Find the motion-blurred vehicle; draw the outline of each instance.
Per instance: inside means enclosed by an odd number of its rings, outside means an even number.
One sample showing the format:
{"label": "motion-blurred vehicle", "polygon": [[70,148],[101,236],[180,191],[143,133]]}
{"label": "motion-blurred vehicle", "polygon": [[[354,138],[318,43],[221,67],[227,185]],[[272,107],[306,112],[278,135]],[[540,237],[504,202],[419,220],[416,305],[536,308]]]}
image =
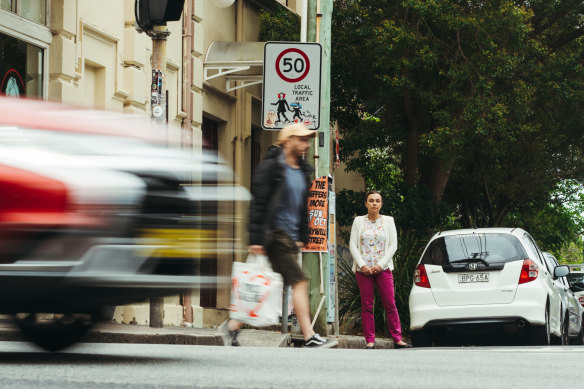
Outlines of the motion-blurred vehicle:
{"label": "motion-blurred vehicle", "polygon": [[[580,345],[584,343],[584,309],[578,300],[571,288],[568,281],[569,273],[568,276],[554,279],[554,283],[558,291],[561,298],[562,312],[564,311],[562,337],[561,335],[560,342],[563,346],[570,343]],[[551,253],[543,252],[544,258],[548,267],[555,267],[559,266],[559,262]]]}
{"label": "motion-blurred vehicle", "polygon": [[202,261],[215,261],[218,252],[235,248],[233,238],[221,233],[234,219],[216,214],[226,203],[230,210],[234,201],[249,201],[249,193],[237,184],[231,170],[216,153],[206,150],[196,152],[169,147],[166,127],[161,127],[146,117],[71,107],[47,102],[0,97],[0,296],[0,313],[14,315],[16,323],[31,340],[49,350],[61,349],[79,340],[99,317],[103,307],[134,303],[150,298],[177,294],[193,288],[213,288],[230,282],[229,277],[201,276],[196,272]]}
{"label": "motion-blurred vehicle", "polygon": [[412,337],[414,347],[431,346],[436,339],[458,333],[482,336],[490,332],[499,333],[524,334],[532,344],[549,345],[552,336],[562,339],[563,317],[561,299],[554,283],[555,278],[566,276],[570,272],[567,266],[548,267],[534,239],[524,230],[517,228],[480,228],[439,232],[432,237],[425,249],[415,271],[414,280],[409,299]]}

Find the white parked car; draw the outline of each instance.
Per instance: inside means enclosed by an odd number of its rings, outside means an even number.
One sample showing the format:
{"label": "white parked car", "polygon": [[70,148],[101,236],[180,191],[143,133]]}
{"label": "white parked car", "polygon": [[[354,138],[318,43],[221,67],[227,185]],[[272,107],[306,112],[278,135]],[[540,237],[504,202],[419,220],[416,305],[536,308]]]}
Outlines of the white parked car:
{"label": "white parked car", "polygon": [[569,265],[570,269],[570,273],[567,277],[570,287],[582,307],[584,307],[584,264],[572,264],[574,265]]}
{"label": "white parked car", "polygon": [[[562,312],[564,312],[563,322],[565,327],[562,332],[561,344],[565,345],[571,342],[571,343],[580,345],[584,343],[584,330],[583,323],[584,309],[578,300],[578,299],[570,287],[567,277],[560,277],[554,280],[554,283],[561,297],[562,305]],[[555,257],[550,253],[544,252],[544,258],[548,267],[555,267],[559,266],[559,263]]]}
{"label": "white parked car", "polygon": [[415,347],[431,346],[435,337],[445,333],[472,331],[476,334],[482,334],[491,329],[514,333],[525,333],[532,344],[549,345],[552,336],[561,339],[564,314],[562,310],[561,298],[554,284],[554,278],[566,276],[569,272],[567,265],[548,268],[541,252],[534,240],[526,231],[518,228],[482,228],[439,232],[431,238],[422,255],[414,275],[414,282],[409,299],[412,336],[412,342]]}

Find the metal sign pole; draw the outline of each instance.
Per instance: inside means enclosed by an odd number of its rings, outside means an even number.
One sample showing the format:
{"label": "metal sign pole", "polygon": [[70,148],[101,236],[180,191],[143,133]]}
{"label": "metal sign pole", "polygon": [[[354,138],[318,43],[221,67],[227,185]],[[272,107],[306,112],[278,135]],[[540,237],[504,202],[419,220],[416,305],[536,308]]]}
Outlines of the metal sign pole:
{"label": "metal sign pole", "polygon": [[[165,25],[163,26],[154,26],[152,30],[146,33],[152,38],[152,73],[151,96],[151,117],[157,122],[161,124],[165,123],[166,115],[166,90],[165,81],[166,59],[166,44],[167,38],[170,33]],[[150,327],[163,328],[164,318],[164,297],[152,297],[150,300]]]}

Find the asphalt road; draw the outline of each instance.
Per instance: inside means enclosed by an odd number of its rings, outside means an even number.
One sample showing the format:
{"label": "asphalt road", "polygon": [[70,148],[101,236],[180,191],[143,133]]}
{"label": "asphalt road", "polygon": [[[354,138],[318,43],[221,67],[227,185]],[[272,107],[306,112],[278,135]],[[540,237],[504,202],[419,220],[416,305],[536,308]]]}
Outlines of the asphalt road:
{"label": "asphalt road", "polygon": [[267,348],[233,348],[206,346],[125,344],[80,344],[61,353],[52,354],[43,352],[31,345],[19,342],[0,342],[0,388],[68,389],[73,388],[264,388],[371,388],[531,388],[581,388],[584,381],[584,346],[442,348],[402,350],[378,350]]}

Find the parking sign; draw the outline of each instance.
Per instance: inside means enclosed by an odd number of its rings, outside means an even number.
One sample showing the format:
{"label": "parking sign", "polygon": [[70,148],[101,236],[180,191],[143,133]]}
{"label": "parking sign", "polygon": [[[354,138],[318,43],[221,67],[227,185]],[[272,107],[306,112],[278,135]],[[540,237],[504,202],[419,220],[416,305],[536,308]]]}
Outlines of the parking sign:
{"label": "parking sign", "polygon": [[279,130],[292,123],[302,123],[311,129],[317,130],[320,126],[321,62],[322,52],[321,45],[317,43],[279,42],[267,42],[264,47],[264,64],[262,110],[262,127],[267,130]]}

